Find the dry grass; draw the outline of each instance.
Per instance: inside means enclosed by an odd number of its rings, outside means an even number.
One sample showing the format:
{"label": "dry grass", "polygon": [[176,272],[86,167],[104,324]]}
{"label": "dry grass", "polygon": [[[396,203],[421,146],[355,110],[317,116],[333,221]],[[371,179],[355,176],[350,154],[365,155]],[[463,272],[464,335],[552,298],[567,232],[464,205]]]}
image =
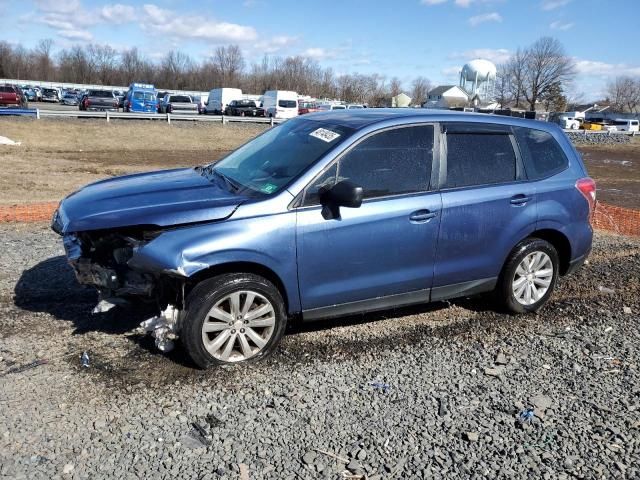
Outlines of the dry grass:
{"label": "dry grass", "polygon": [[262,125],[227,125],[189,122],[168,124],[155,121],[114,121],[107,123],[103,120],[84,119],[78,120],[39,120],[9,118],[0,120],[0,135],[22,142],[21,146],[0,146],[0,204],[25,203],[56,201],[84,184],[106,177],[141,171],[210,163],[267,128]]}

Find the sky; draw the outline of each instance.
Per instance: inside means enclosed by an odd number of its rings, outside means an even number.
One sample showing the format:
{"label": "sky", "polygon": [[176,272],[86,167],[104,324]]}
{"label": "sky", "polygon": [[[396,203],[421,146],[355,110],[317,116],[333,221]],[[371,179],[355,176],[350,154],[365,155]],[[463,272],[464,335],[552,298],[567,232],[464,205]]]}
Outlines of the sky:
{"label": "sky", "polygon": [[325,0],[321,2],[306,0],[154,0],[113,3],[96,0],[23,1],[18,3],[0,0],[3,22],[0,39],[29,48],[45,37],[53,39],[55,50],[86,43],[108,44],[118,50],[135,46],[150,59],[158,60],[171,49],[181,50],[197,60],[205,60],[218,45],[239,44],[248,62],[257,61],[266,54],[285,56],[301,54],[317,59],[323,67],[332,67],[335,73],[380,73],[389,78],[397,76],[408,91],[413,77],[428,77],[434,84],[456,84],[458,71],[467,60],[485,58],[499,64],[519,47],[526,47],[542,36],[552,36],[559,40],[576,63],[577,77],[569,92],[571,97],[583,92],[585,101],[603,96],[607,82],[619,75],[640,76],[640,38],[637,33],[640,16],[640,0]]}

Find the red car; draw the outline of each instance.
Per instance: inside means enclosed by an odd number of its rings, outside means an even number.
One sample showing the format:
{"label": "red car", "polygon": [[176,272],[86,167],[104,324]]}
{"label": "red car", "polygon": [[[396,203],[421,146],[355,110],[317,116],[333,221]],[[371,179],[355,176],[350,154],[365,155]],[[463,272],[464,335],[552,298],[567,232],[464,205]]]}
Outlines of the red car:
{"label": "red car", "polygon": [[11,85],[0,85],[0,107],[8,107],[27,108],[28,104],[27,100],[25,96],[21,90],[17,86]]}
{"label": "red car", "polygon": [[299,102],[298,110],[298,114],[301,115],[308,113],[311,113],[319,111],[319,110],[316,104],[312,102]]}

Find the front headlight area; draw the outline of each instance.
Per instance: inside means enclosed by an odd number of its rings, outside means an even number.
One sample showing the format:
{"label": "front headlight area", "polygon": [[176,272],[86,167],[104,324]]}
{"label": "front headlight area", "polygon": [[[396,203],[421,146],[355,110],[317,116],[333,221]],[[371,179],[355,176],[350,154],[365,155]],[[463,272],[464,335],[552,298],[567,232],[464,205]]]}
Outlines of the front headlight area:
{"label": "front headlight area", "polygon": [[74,270],[79,283],[93,286],[99,290],[102,298],[137,296],[152,298],[158,294],[158,280],[151,274],[134,270],[129,267],[127,262],[133,255],[134,249],[147,243],[160,234],[158,231],[138,229],[129,229],[118,231],[95,231],[64,234],[63,241],[68,261]]}

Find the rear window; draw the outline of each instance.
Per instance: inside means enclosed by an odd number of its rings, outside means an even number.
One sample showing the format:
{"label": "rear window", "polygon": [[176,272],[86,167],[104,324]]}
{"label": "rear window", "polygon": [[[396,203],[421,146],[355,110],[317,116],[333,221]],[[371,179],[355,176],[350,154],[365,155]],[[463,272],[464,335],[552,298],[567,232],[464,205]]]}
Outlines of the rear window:
{"label": "rear window", "polygon": [[150,92],[134,91],[133,94],[133,98],[137,100],[142,100],[153,101],[157,100],[154,94]]}
{"label": "rear window", "polygon": [[113,98],[113,93],[110,91],[93,90],[89,92],[89,96],[91,97],[108,98]]}
{"label": "rear window", "polygon": [[284,108],[297,108],[297,102],[292,100],[279,100],[278,102],[278,106]]}
{"label": "rear window", "polygon": [[495,132],[497,133],[447,133],[447,173],[446,188],[454,188],[478,185],[487,185],[511,182],[516,180],[516,158],[510,136],[505,133]]}
{"label": "rear window", "polygon": [[191,98],[187,96],[175,95],[177,96],[171,96],[169,99],[170,102],[183,103],[191,103]]}
{"label": "rear window", "polygon": [[0,86],[0,92],[6,92],[15,93],[15,91],[13,87],[9,86]]}
{"label": "rear window", "polygon": [[522,127],[514,127],[516,135],[524,161],[528,178],[534,180],[544,178],[555,174],[565,169],[568,165],[568,160],[564,152],[552,135],[544,131]]}

